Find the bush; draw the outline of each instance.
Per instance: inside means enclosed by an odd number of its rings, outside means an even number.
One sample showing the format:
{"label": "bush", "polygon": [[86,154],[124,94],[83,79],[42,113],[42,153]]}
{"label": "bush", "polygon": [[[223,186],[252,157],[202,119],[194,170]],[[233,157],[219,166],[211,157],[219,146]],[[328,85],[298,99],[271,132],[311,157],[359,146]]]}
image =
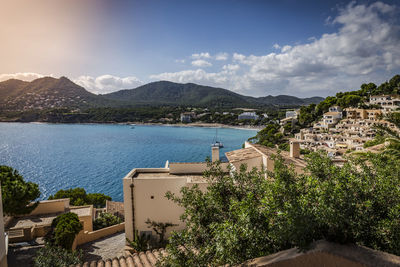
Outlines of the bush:
{"label": "bush", "polygon": [[83,227],[79,220],[79,217],[74,213],[69,212],[69,213],[62,214],[58,216],[53,220],[52,225],[52,230],[49,237],[48,236],[47,241],[51,244],[62,247],[62,248],[70,250],[72,247],[75,237],[83,228]]}
{"label": "bush", "polygon": [[122,219],[110,213],[104,212],[100,214],[99,217],[94,220],[93,225],[94,230],[96,230],[104,228],[124,222],[122,220]]}
{"label": "bush", "polygon": [[46,246],[38,250],[34,259],[34,267],[63,267],[73,265],[82,264],[82,260],[83,256],[81,250],[75,251],[70,251],[57,246],[52,246],[46,243]]}

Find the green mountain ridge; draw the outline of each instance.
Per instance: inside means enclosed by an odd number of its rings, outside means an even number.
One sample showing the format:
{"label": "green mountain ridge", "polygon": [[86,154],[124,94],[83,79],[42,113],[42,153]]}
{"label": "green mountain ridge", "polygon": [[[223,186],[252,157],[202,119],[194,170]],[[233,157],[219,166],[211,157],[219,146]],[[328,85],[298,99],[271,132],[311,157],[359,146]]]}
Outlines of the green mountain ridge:
{"label": "green mountain ridge", "polygon": [[190,106],[213,107],[258,107],[281,106],[296,106],[307,105],[311,103],[318,103],[324,99],[322,97],[302,98],[283,95],[278,96],[254,97],[246,96],[235,93],[226,89],[199,85],[192,83],[183,84],[164,81],[153,82],[133,89],[128,89],[102,95],[96,95],[88,91],[65,77],[56,78],[50,77],[44,77],[29,82],[13,79],[0,82],[0,108],[6,110],[23,110],[38,109],[59,108],[64,107],[81,109],[103,107],[119,108],[128,107],[159,106]]}

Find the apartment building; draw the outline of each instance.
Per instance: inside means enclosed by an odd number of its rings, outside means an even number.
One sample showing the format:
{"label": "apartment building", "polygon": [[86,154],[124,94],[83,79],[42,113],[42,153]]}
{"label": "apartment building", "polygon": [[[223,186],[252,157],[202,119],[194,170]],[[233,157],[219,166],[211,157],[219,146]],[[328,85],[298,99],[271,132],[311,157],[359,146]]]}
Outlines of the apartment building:
{"label": "apartment building", "polygon": [[374,96],[370,96],[369,104],[374,105],[380,105],[385,113],[390,112],[392,112],[400,108],[400,96],[398,95],[376,95]]}

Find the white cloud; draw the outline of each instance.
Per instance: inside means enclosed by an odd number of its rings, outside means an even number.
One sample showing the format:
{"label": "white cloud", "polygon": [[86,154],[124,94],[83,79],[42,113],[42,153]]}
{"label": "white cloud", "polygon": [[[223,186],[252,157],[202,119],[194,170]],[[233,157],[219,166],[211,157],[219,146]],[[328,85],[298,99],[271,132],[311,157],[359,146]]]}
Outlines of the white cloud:
{"label": "white cloud", "polygon": [[176,59],[175,62],[178,63],[183,63],[181,64],[185,63],[185,59]]}
{"label": "white cloud", "polygon": [[228,53],[218,53],[217,55],[216,53],[215,59],[219,61],[223,61],[228,59],[229,55]]}
{"label": "white cloud", "polygon": [[[400,26],[398,22],[399,11],[397,7],[380,2],[373,3],[368,5],[364,4],[357,5],[353,2],[344,8],[340,9],[337,16],[328,20],[337,27],[338,31],[317,37],[308,39],[307,43],[299,44],[273,45],[279,51],[262,55],[246,55],[239,53],[234,53],[230,64],[241,66],[237,70],[233,71],[226,65],[216,72],[206,72],[202,70],[189,70],[172,73],[163,73],[159,75],[152,75],[153,78],[158,77],[175,81],[196,82],[211,85],[216,85],[251,95],[288,94],[301,96],[312,95],[331,95],[340,90],[353,89],[359,88],[361,83],[371,81],[379,83],[400,71]],[[202,53],[210,57],[209,53]]]}
{"label": "white cloud", "polygon": [[213,65],[209,62],[205,60],[199,59],[197,60],[195,60],[191,62],[192,65],[198,67],[209,67]]}
{"label": "white cloud", "polygon": [[211,55],[207,52],[201,52],[203,53],[198,53],[192,54],[191,58],[192,57],[194,59],[210,59],[211,57]]}
{"label": "white cloud", "polygon": [[109,75],[103,75],[98,77],[86,76],[81,76],[73,80],[73,81],[86,89],[91,92],[98,94],[103,94],[112,92],[117,91],[123,89],[130,89],[134,88],[143,84],[144,83],[137,78],[132,76],[126,77],[120,77]]}
{"label": "white cloud", "polygon": [[16,79],[26,81],[30,81],[47,76],[49,76],[53,77],[53,75],[51,74],[47,75],[37,74],[39,73],[34,73],[26,72],[28,73],[23,73],[5,74],[0,74],[0,81],[4,81],[10,79]]}

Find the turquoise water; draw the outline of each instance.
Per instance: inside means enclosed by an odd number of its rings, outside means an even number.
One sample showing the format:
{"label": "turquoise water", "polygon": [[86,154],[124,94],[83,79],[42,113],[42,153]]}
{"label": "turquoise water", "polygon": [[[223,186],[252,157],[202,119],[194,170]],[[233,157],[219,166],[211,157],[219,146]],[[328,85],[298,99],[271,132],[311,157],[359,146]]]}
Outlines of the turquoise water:
{"label": "turquoise water", "polygon": [[[17,169],[27,180],[38,183],[42,194],[40,199],[45,199],[59,190],[74,187],[83,187],[88,192],[100,192],[111,196],[115,201],[123,201],[122,184],[122,179],[131,169],[139,167],[163,167],[166,161],[175,162],[195,162],[204,161],[211,153],[210,145],[215,137],[215,128],[176,127],[160,126],[135,126],[133,130],[130,125],[78,124],[44,124],[0,123],[0,165],[7,165]],[[225,146],[221,151],[221,157],[225,152],[240,148],[249,137],[256,135],[255,131],[219,128],[218,136]]]}

